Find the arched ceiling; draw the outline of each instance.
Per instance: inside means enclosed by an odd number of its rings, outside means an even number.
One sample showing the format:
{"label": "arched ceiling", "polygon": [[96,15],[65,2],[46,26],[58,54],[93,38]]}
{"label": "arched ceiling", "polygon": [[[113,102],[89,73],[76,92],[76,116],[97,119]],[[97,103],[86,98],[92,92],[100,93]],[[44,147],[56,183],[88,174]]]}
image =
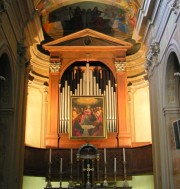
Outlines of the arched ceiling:
{"label": "arched ceiling", "polygon": [[[43,48],[44,44],[55,43],[52,41],[60,40],[64,39],[75,34],[75,35],[80,31],[86,31],[88,28],[95,31],[101,33],[108,38],[116,38],[118,40],[124,41],[132,44],[132,48],[126,52],[127,74],[128,78],[138,77],[141,76],[142,78],[145,73],[144,64],[145,49],[143,45],[139,42],[134,40],[133,37],[139,12],[139,9],[141,9],[144,3],[144,0],[85,0],[34,0],[34,5],[40,17],[41,23],[41,27],[43,31],[44,36],[44,40],[40,43],[34,44],[31,50],[31,55],[32,57],[31,62],[33,66],[33,70],[31,74],[34,77],[39,81],[45,81],[49,74],[49,52]],[[74,41],[68,39],[67,42],[71,42],[69,45]],[[79,46],[82,44],[78,44],[75,46]],[[102,39],[106,40],[105,38]]]}
{"label": "arched ceiling", "polygon": [[131,39],[135,27],[139,9],[142,5],[144,0],[90,0],[92,1],[84,0],[34,0],[34,4],[36,9],[38,9],[44,31],[45,41],[49,41],[68,35],[86,28],[89,28],[111,36],[117,38],[125,40]]}

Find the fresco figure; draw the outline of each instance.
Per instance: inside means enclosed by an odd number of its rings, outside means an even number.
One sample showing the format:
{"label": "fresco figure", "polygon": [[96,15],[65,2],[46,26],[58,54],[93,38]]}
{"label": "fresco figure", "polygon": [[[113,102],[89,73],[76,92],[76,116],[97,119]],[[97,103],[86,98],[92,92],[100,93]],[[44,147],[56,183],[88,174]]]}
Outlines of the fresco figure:
{"label": "fresco figure", "polygon": [[86,12],[86,26],[89,27],[91,26],[92,14],[92,10],[89,8]]}
{"label": "fresco figure", "polygon": [[100,17],[100,16],[103,12],[99,10],[97,6],[96,5],[92,11],[92,21],[91,19],[92,24],[96,27],[102,27],[104,22],[103,23],[103,18]]}
{"label": "fresco figure", "polygon": [[123,14],[119,14],[118,17],[118,28],[123,32],[127,32],[127,26],[126,22],[125,17]]}
{"label": "fresco figure", "polygon": [[78,6],[73,10],[70,6],[69,10],[69,14],[71,19],[70,18],[71,24],[73,27],[73,29],[77,29],[75,30],[80,29],[84,28],[83,27],[83,21],[82,17],[83,13],[80,7]]}

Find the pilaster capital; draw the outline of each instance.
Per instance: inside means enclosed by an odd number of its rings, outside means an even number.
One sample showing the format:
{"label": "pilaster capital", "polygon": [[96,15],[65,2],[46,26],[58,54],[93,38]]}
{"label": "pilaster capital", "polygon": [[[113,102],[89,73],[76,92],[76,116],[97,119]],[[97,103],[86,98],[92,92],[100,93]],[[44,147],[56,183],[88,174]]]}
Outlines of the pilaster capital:
{"label": "pilaster capital", "polygon": [[169,4],[170,7],[175,14],[177,14],[178,10],[179,10],[179,6],[180,0],[171,0]]}
{"label": "pilaster capital", "polygon": [[151,44],[146,56],[146,61],[145,68],[147,71],[149,76],[150,75],[151,75],[155,66],[158,65],[158,55],[160,52],[160,47],[158,42],[153,42],[155,43]]}
{"label": "pilaster capital", "polygon": [[46,86],[41,87],[43,88],[39,88],[39,90],[43,95],[47,95],[48,93],[48,87]]}
{"label": "pilaster capital", "polygon": [[33,67],[30,62],[30,59],[29,58],[25,58],[25,77],[28,78],[29,76],[30,71],[31,72]]}
{"label": "pilaster capital", "polygon": [[18,42],[17,43],[17,53],[19,56],[20,57],[24,57],[26,52],[26,48],[22,43]]}
{"label": "pilaster capital", "polygon": [[125,72],[126,68],[126,62],[116,61],[115,60],[115,65],[117,73],[118,72]]}
{"label": "pilaster capital", "polygon": [[5,12],[7,9],[7,1],[5,0],[0,0],[0,13]]}
{"label": "pilaster capital", "polygon": [[49,68],[51,73],[59,72],[61,66],[61,62],[53,62],[55,63],[50,63]]}

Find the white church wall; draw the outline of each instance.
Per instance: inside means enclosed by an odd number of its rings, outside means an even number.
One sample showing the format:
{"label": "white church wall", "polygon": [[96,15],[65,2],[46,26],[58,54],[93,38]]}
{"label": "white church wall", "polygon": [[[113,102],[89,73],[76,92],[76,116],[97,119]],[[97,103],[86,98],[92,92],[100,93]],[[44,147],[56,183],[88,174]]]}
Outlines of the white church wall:
{"label": "white church wall", "polygon": [[150,113],[149,96],[149,89],[148,87],[144,87],[144,88],[137,89],[135,93],[134,94],[134,118],[135,136],[135,142],[151,142],[151,128]]}
{"label": "white church wall", "polygon": [[132,138],[132,142],[134,146],[138,145],[142,145],[147,144],[152,142],[151,133],[151,127],[150,110],[149,93],[149,89],[148,82],[146,81],[142,81],[138,83],[138,82],[133,83],[128,89],[129,101],[128,99],[129,105],[129,121],[131,128]]}
{"label": "white church wall", "polygon": [[40,147],[44,147],[45,145],[45,139],[44,141],[45,132],[47,121],[47,102],[46,95],[47,97],[47,92],[42,85],[36,85],[32,83],[29,83],[27,101],[27,111],[26,124],[25,139],[25,143],[27,146]]}

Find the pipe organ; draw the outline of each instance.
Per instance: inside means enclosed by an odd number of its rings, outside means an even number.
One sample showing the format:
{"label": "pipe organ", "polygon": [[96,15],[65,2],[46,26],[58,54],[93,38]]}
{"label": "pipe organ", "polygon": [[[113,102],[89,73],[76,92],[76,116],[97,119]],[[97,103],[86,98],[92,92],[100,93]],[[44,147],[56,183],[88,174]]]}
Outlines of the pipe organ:
{"label": "pipe organ", "polygon": [[[90,142],[94,145],[102,148],[104,147],[108,147],[131,146],[131,136],[130,125],[128,122],[127,79],[126,66],[126,52],[132,48],[132,44],[89,29],[84,29],[84,30],[71,34],[50,42],[43,45],[44,49],[49,52],[50,58],[49,63],[57,68],[53,70],[49,68],[49,85],[48,118],[48,122],[46,132],[46,147],[53,147],[57,146],[61,148],[77,148],[85,142]],[[105,114],[103,114],[103,119],[105,115],[106,134],[107,138],[95,139],[86,139],[82,137],[81,140],[71,137],[71,121],[71,103],[73,96],[76,97],[91,97],[91,96],[104,98]],[[85,42],[87,38],[91,38],[91,43],[87,44]]]}
{"label": "pipe organ", "polygon": [[117,132],[116,119],[117,110],[116,83],[113,74],[109,68],[105,65],[99,62],[80,62],[82,63],[77,62],[68,67],[63,74],[61,79],[59,83],[59,96],[60,100],[59,107],[59,134],[64,133],[68,133],[68,127],[70,124],[70,96],[104,96],[105,98],[106,122],[107,132],[112,133]]}

